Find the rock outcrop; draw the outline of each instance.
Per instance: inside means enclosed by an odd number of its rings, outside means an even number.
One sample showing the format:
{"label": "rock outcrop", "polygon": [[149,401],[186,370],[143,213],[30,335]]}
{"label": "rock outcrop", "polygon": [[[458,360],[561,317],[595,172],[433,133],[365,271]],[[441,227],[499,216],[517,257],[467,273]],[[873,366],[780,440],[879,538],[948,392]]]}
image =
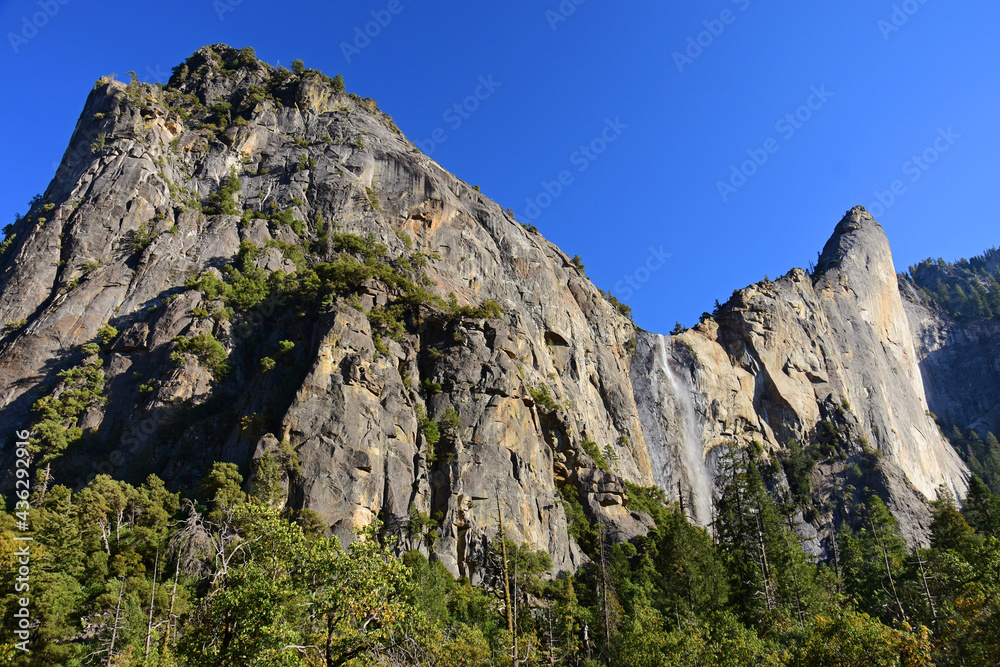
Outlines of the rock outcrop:
{"label": "rock outcrop", "polygon": [[958,322],[944,313],[932,307],[911,283],[902,283],[905,309],[911,329],[928,403],[931,410],[946,423],[974,429],[981,432],[1000,432],[1000,323],[993,321]]}
{"label": "rock outcrop", "polygon": [[[819,504],[842,496],[844,463],[871,461],[865,450],[877,452],[877,470],[866,471],[868,485],[882,489],[909,539],[920,541],[929,525],[926,501],[935,498],[941,485],[960,498],[965,494],[968,471],[928,413],[921,374],[887,239],[881,227],[860,207],[848,212],[825,247],[813,276],[797,268],[782,278],[740,290],[710,319],[665,343],[660,335],[644,334],[640,337],[638,358],[632,369],[633,385],[642,388],[649,378],[665,378],[666,399],[659,398],[664,391],[640,391],[636,393],[657,480],[662,485],[682,483],[699,520],[705,522],[705,479],[712,479],[720,448],[761,444],[770,456],[779,460],[790,439],[806,445],[826,444],[839,455],[826,457],[813,474]],[[700,455],[691,456],[691,441],[700,444]],[[690,433],[690,412],[695,413],[694,435]],[[830,525],[832,512],[816,523]]]}
{"label": "rock outcrop", "polygon": [[[107,404],[90,406],[83,438],[56,463],[56,480],[78,487],[98,472],[137,478],[154,471],[174,485],[191,487],[216,459],[235,462],[249,476],[253,459],[290,447],[302,468],[283,474],[289,506],[312,509],[342,537],[379,516],[408,546],[425,548],[426,540],[409,529],[413,516],[426,516],[438,526],[434,551],[453,571],[472,575],[502,511],[510,538],[548,550],[557,571],[578,567],[583,557],[568,534],[559,486],[573,484],[583,505],[626,537],[645,531],[649,519],[626,510],[623,478],[652,485],[648,455],[633,399],[627,351],[634,327],[560,250],[419,152],[372,101],[344,93],[319,72],[277,70],[226,46],[199,49],[164,88],[101,79],[87,101],[68,150],[50,187],[14,231],[18,235],[0,275],[0,321],[17,322],[0,345],[0,431],[5,439],[34,420],[31,405],[60,382],[56,372],[79,362],[81,348],[108,322],[120,332],[103,353]],[[254,267],[294,275],[304,264],[356,255],[392,284],[372,278],[329,296],[315,318],[303,304],[272,298],[227,315],[227,304],[192,283],[205,274],[217,282],[247,242],[255,248]],[[232,370],[221,380],[196,353],[178,354],[175,338],[203,335],[220,342]],[[427,299],[390,312],[406,279],[426,287]],[[612,448],[616,475],[598,470],[583,443]],[[422,427],[428,420],[442,424],[439,442]],[[392,337],[374,329],[395,317]],[[503,310],[475,312],[486,301]],[[239,180],[236,191],[224,190],[231,176]],[[277,367],[262,370],[265,356]]]}
{"label": "rock outcrop", "polygon": [[855,209],[839,224],[813,277],[800,270],[737,292],[715,317],[676,337],[639,332],[564,253],[498,206],[419,152],[373,102],[340,91],[338,83],[312,70],[295,74],[260,63],[249,53],[218,45],[194,53],[164,88],[101,79],[90,95],[55,179],[22,220],[0,261],[0,322],[10,323],[0,346],[0,439],[9,458],[12,433],[38,422],[32,404],[65,389],[61,371],[81,364],[83,346],[100,338],[104,400],[92,400],[75,419],[83,433],[54,463],[55,481],[78,487],[100,472],[133,479],[155,472],[176,488],[191,488],[216,460],[235,462],[248,478],[262,459],[279,462],[281,500],[292,509],[312,509],[327,527],[349,540],[354,528],[380,519],[403,547],[430,550],[454,572],[478,578],[501,513],[510,538],[548,550],[555,572],[576,568],[586,559],[569,534],[565,503],[575,503],[623,540],[649,530],[649,516],[628,509],[628,483],[679,493],[694,520],[709,524],[716,463],[728,446],[762,448],[764,458],[779,461],[790,438],[840,451],[813,472],[818,503],[835,501],[810,519],[820,529],[832,522],[850,462],[866,461],[865,484],[882,491],[911,539],[921,539],[939,484],[963,494],[967,471],[928,417],[922,377],[885,235],[863,209]]}

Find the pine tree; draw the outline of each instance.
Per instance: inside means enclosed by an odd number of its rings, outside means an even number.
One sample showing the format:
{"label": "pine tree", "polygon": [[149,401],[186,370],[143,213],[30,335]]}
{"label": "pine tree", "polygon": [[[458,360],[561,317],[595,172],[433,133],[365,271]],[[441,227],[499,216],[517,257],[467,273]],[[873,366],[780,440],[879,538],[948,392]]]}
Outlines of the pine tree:
{"label": "pine tree", "polygon": [[724,457],[720,465],[723,487],[718,504],[717,537],[731,575],[731,590],[738,607],[751,622],[758,622],[769,616],[777,614],[796,619],[801,623],[818,602],[819,590],[815,580],[816,572],[809,564],[788,518],[783,516],[770,496],[757,466],[744,452],[735,452]]}
{"label": "pine tree", "polygon": [[724,607],[728,597],[728,587],[725,571],[715,552],[709,536],[705,530],[691,524],[677,506],[672,512],[666,513],[662,523],[652,535],[653,546],[651,564],[651,570],[660,591],[659,603],[663,609],[671,611],[676,619],[690,619],[708,614]]}
{"label": "pine tree", "polygon": [[845,525],[838,536],[843,576],[846,592],[859,602],[861,609],[886,621],[896,620],[902,622],[906,617],[896,584],[902,576],[908,555],[906,544],[899,533],[898,524],[879,497],[872,495],[865,502],[861,528],[855,533]]}
{"label": "pine tree", "polygon": [[1000,537],[1000,498],[993,494],[980,477],[974,475],[970,480],[968,493],[965,500],[962,512],[970,525],[983,535]]}
{"label": "pine tree", "polygon": [[941,550],[952,550],[964,556],[972,554],[978,547],[982,541],[960,512],[953,496],[946,488],[942,487],[939,491],[938,500],[932,502],[933,516],[931,527],[931,543],[933,548]]}

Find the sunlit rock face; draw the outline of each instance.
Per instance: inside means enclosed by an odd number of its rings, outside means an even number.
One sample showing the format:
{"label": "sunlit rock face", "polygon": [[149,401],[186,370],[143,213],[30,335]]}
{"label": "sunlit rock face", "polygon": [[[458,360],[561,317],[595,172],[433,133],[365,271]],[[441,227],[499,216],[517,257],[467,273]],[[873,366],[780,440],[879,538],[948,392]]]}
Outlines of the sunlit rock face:
{"label": "sunlit rock face", "polygon": [[[354,529],[379,519],[401,548],[432,552],[454,573],[479,578],[502,515],[508,537],[550,552],[554,573],[578,567],[586,558],[570,535],[567,507],[604,524],[613,538],[627,540],[650,529],[650,517],[629,508],[628,485],[659,486],[695,521],[709,526],[719,458],[732,447],[752,447],[765,463],[779,460],[791,437],[810,448],[834,436],[843,457],[820,461],[813,473],[814,525],[822,531],[850,513],[844,489],[848,464],[867,461],[856,483],[882,492],[910,538],[921,538],[938,484],[963,493],[966,472],[927,416],[921,375],[884,233],[861,208],[841,221],[814,277],[800,271],[738,291],[713,319],[672,338],[639,331],[566,254],[416,149],[372,101],[345,94],[319,73],[279,71],[222,44],[198,50],[165,89],[101,79],[90,94],[58,172],[0,257],[0,322],[9,323],[0,344],[0,458],[11,456],[11,435],[34,422],[33,403],[59,387],[59,371],[77,365],[105,322],[119,331],[100,348],[106,401],[91,403],[79,421],[85,435],[52,466],[56,481],[79,488],[100,472],[139,482],[153,472],[178,489],[192,489],[215,461],[235,462],[247,478],[264,455],[298,461],[281,469],[282,501],[293,510],[312,510],[327,529],[349,541]],[[269,301],[226,315],[225,304],[190,281],[208,274],[218,281],[249,245],[255,270],[289,274],[358,254],[336,238],[344,234],[378,254],[373,260],[427,289],[390,337],[383,328],[385,308],[401,299],[401,287],[371,277],[332,295],[315,312],[295,301]],[[221,378],[193,354],[176,355],[176,337],[210,336],[220,344],[231,371]],[[434,536],[411,529],[421,517],[434,524]],[[217,195],[231,178],[239,180],[227,203]],[[5,465],[0,487],[10,488],[12,465]],[[428,435],[429,420],[441,425],[438,439]]]}
{"label": "sunlit rock face", "polygon": [[[865,471],[871,486],[883,489],[908,538],[922,540],[929,522],[925,502],[936,498],[942,485],[960,498],[966,490],[968,471],[929,415],[919,364],[887,240],[881,226],[861,207],[851,210],[837,226],[812,276],[801,270],[738,291],[712,318],[664,343],[660,336],[642,335],[632,377],[657,482],[677,495],[677,484],[694,496],[689,501],[694,517],[704,523],[706,485],[701,480],[712,474],[719,451],[731,446],[765,448],[764,458],[779,461],[791,438],[806,446],[827,438],[834,427],[844,456],[821,462],[813,474],[817,502],[826,502],[843,494],[845,462],[873,460],[863,455],[867,448],[881,453],[875,470]],[[700,456],[691,456],[692,429],[700,441]],[[827,529],[836,512],[826,511]]]}
{"label": "sunlit rock face", "polygon": [[[319,72],[282,72],[220,44],[196,52],[165,89],[103,79],[93,88],[56,177],[23,223],[0,268],[0,322],[25,322],[0,340],[0,442],[32,421],[31,404],[58,384],[57,371],[80,362],[80,345],[94,340],[101,325],[109,322],[121,332],[102,352],[108,402],[90,407],[83,442],[66,453],[55,467],[56,480],[78,488],[99,472],[137,480],[155,472],[176,488],[193,488],[215,460],[235,462],[249,478],[255,459],[290,446],[302,467],[282,473],[289,507],[313,510],[328,528],[348,541],[354,529],[378,518],[404,549],[432,550],[454,573],[477,577],[502,515],[508,537],[550,552],[556,573],[577,568],[585,559],[568,533],[563,498],[567,485],[591,517],[607,523],[610,534],[626,539],[649,530],[649,518],[627,510],[624,478],[646,486],[654,484],[628,373],[633,325],[559,248],[417,150],[373,101],[340,92]],[[431,296],[407,317],[396,339],[374,330],[369,314],[400,297],[399,289],[371,279],[334,298],[314,317],[297,303],[268,303],[231,317],[205,317],[223,306],[186,283],[207,271],[218,279],[246,242],[257,248],[256,268],[296,273],[296,251],[326,263],[349,254],[337,245],[336,234],[353,234],[385,253],[377,260],[422,285]],[[220,382],[190,354],[183,365],[170,360],[174,337],[211,334],[224,348],[233,371]],[[231,174],[239,180],[231,215],[210,209],[210,201]],[[434,522],[436,539],[411,533],[411,518],[419,514]],[[491,299],[502,311],[459,315],[445,304],[475,308]],[[440,442],[429,442],[421,417],[443,423]],[[594,442],[608,461],[602,471],[583,444]],[[274,369],[261,372],[262,357],[273,358]],[[290,353],[279,352],[280,341],[295,343]],[[535,400],[544,386],[552,402]]]}

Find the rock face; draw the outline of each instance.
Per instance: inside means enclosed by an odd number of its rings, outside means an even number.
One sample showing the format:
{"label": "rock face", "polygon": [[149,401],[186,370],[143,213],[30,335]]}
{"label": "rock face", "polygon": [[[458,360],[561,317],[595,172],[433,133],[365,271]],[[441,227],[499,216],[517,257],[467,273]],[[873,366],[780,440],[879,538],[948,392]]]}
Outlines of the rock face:
{"label": "rock face", "polygon": [[946,423],[957,424],[983,432],[1000,432],[1000,325],[996,322],[975,322],[961,323],[930,307],[910,283],[902,283],[905,308],[910,325],[927,398],[930,409]]}
{"label": "rock face", "polygon": [[[84,433],[54,464],[55,481],[78,487],[100,472],[136,479],[155,472],[177,488],[192,488],[216,459],[236,463],[248,478],[262,458],[279,461],[282,501],[292,509],[310,509],[342,539],[377,518],[409,548],[433,551],[453,572],[478,578],[501,513],[510,538],[548,550],[556,572],[576,568],[585,558],[569,534],[565,504],[577,498],[584,511],[624,540],[650,529],[649,516],[628,510],[627,482],[679,493],[694,520],[708,524],[717,459],[728,446],[764,446],[764,457],[778,460],[791,437],[805,444],[835,441],[846,457],[820,464],[813,474],[819,500],[838,500],[848,461],[871,459],[864,482],[881,491],[913,540],[921,538],[939,484],[963,494],[967,472],[928,416],[920,368],[884,233],[861,208],[838,224],[814,278],[801,271],[738,291],[714,318],[674,338],[638,331],[563,252],[418,151],[372,101],[347,94],[319,72],[275,70],[245,52],[218,45],[194,53],[164,88],[101,79],[89,96],[64,159],[47,191],[12,231],[14,239],[0,259],[0,322],[10,323],[0,344],[0,439],[9,458],[12,433],[36,423],[35,400],[64,390],[59,371],[81,364],[83,346],[103,334],[104,402],[94,400],[76,420]],[[812,519],[819,528],[830,523],[829,508]]]}
{"label": "rock face", "polygon": [[[921,540],[928,525],[927,500],[936,498],[938,486],[945,486],[960,498],[966,491],[967,470],[929,415],[919,365],[887,240],[881,227],[860,207],[848,212],[825,247],[813,277],[798,269],[773,282],[764,282],[736,292],[713,318],[667,342],[655,334],[642,334],[632,373],[637,398],[657,481],[668,488],[680,481],[699,521],[706,521],[706,480],[712,480],[720,449],[759,443],[771,457],[779,459],[790,438],[806,446],[826,440],[842,451],[841,462],[864,462],[866,448],[881,454],[876,470],[866,471],[869,485],[881,488],[909,539]],[[813,477],[820,502],[841,497],[843,466],[833,461],[818,467]],[[649,378],[654,378],[652,391],[645,389]],[[693,442],[701,451],[691,452]]]}
{"label": "rock face", "polygon": [[[631,389],[627,349],[634,327],[557,248],[419,152],[370,101],[338,92],[330,79],[310,70],[298,76],[266,66],[227,46],[199,49],[163,89],[102,79],[92,91],[56,177],[29,215],[16,226],[17,242],[2,262],[0,322],[27,322],[8,331],[0,349],[0,438],[32,423],[31,404],[59,382],[55,373],[80,361],[79,348],[109,322],[121,332],[103,353],[107,404],[90,406],[84,438],[56,463],[56,481],[78,486],[100,471],[133,478],[152,472],[189,489],[216,459],[236,462],[247,476],[255,459],[287,442],[302,467],[283,476],[289,506],[311,509],[343,537],[379,516],[410,547],[426,547],[408,528],[412,515],[431,517],[438,525],[434,551],[453,571],[472,576],[502,512],[509,537],[547,549],[557,571],[578,567],[583,556],[568,534],[559,486],[574,485],[585,508],[627,538],[648,528],[648,518],[625,510],[623,478],[652,485],[649,460]],[[335,243],[335,235],[350,233],[369,250],[385,246],[376,268],[422,281],[437,300],[414,306],[395,339],[378,335],[369,316],[398,297],[397,288],[372,279],[334,296],[314,319],[293,303],[267,301],[228,317],[211,317],[224,305],[185,283],[207,271],[218,278],[247,241],[259,249],[255,263],[262,270],[294,272],[297,252],[319,262],[350,254]],[[191,353],[182,366],[170,359],[175,338],[210,334],[222,344],[232,370],[221,382]],[[614,450],[616,475],[602,472],[582,446],[586,440]],[[208,204],[232,173],[240,183],[225,211],[209,210]],[[489,299],[500,305],[503,313],[461,315],[460,306],[476,307]],[[421,427],[422,418],[449,424],[435,445]],[[282,339],[295,344],[284,357],[275,351]],[[264,356],[278,361],[273,371],[260,371]]]}

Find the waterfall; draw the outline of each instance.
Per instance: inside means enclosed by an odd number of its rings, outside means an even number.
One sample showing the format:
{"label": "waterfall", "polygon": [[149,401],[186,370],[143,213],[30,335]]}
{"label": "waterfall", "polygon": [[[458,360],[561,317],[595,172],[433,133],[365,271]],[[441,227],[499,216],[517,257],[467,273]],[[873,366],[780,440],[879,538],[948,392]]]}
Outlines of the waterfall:
{"label": "waterfall", "polygon": [[675,471],[674,485],[680,480],[684,493],[685,504],[690,506],[689,516],[701,525],[707,525],[712,519],[712,481],[705,459],[705,454],[701,436],[702,430],[695,407],[695,391],[691,378],[685,373],[679,374],[673,369],[672,358],[667,349],[668,343],[673,347],[673,339],[665,336],[659,336],[657,347],[659,366],[668,381],[677,406],[680,422],[676,430],[680,440],[678,454],[682,465],[680,470]]}
{"label": "waterfall", "polygon": [[683,360],[687,354],[675,349],[673,337],[644,333],[640,338],[640,358],[645,362],[632,365],[633,387],[640,418],[645,435],[655,484],[664,490],[669,498],[677,501],[679,484],[682,492],[686,515],[695,522],[705,527],[712,521],[713,477],[710,466],[706,461],[702,438],[703,426],[698,405],[706,400],[696,391],[691,370]]}

